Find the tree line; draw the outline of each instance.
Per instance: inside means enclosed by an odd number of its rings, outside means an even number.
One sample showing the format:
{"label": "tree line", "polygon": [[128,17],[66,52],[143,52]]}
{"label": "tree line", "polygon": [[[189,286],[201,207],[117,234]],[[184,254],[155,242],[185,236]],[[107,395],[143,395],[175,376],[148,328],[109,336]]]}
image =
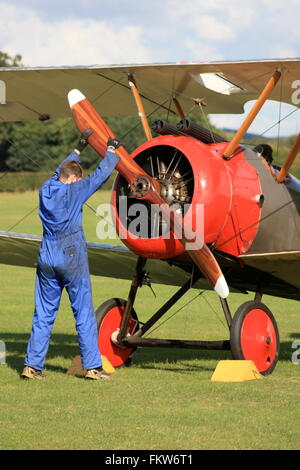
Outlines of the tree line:
{"label": "tree line", "polygon": [[[79,134],[72,118],[61,118],[45,121],[0,123],[0,172],[32,172],[51,171],[72,151],[78,140]],[[108,124],[127,150],[131,152],[145,141],[144,133],[139,119],[136,115],[127,117],[117,116],[104,119]],[[275,139],[267,139],[257,138],[251,139],[250,145],[266,141],[273,146],[277,153],[276,163],[284,159],[294,140],[294,136],[284,139],[280,139],[279,146]],[[89,171],[95,168],[99,158],[92,148],[87,147],[81,156],[82,164],[85,169]],[[14,67],[23,65],[21,55],[10,56],[6,53],[0,51],[0,67]],[[212,127],[208,119],[198,112],[189,116],[190,119],[205,127],[210,127],[216,132],[228,139],[232,138],[232,133],[226,133]],[[164,119],[174,124],[178,121],[178,117],[168,113],[164,109],[163,113],[158,112],[151,116],[151,123],[157,119]]]}

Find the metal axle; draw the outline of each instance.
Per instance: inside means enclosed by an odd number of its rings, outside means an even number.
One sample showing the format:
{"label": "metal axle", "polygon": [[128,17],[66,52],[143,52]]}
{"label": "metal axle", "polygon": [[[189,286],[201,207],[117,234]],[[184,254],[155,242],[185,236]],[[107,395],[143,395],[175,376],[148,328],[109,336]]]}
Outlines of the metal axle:
{"label": "metal axle", "polygon": [[191,349],[214,350],[230,350],[230,343],[228,340],[216,341],[190,341],[186,340],[164,339],[145,338],[133,336],[129,336],[121,342],[123,346],[130,347],[149,347],[182,348]]}

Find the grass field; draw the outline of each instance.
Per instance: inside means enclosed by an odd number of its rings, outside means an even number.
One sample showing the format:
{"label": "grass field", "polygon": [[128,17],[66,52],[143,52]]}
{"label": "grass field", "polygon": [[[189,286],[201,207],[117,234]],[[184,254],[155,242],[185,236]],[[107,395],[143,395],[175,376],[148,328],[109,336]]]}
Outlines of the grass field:
{"label": "grass field", "polygon": [[[138,349],[131,367],[118,370],[111,381],[103,383],[91,383],[65,374],[78,350],[76,332],[67,297],[63,295],[61,306],[54,328],[46,365],[47,381],[24,382],[19,379],[31,327],[35,273],[32,269],[0,265],[1,307],[0,339],[6,343],[7,365],[0,365],[0,449],[119,449],[130,450],[147,449],[151,450],[170,449],[300,449],[300,366],[292,363],[292,342],[300,338],[300,309],[297,302],[264,296],[263,300],[273,312],[278,322],[281,338],[280,360],[273,374],[262,380],[239,383],[214,383],[209,380],[219,359],[230,358],[230,353],[205,352],[188,350]],[[184,305],[198,294],[196,290],[190,290],[170,312],[171,314],[181,307],[180,311],[152,335],[158,337],[197,339],[226,339],[227,334],[218,300],[213,293],[206,292],[191,303]],[[8,230],[24,215],[37,205],[37,192],[18,194],[1,194],[1,230]],[[141,320],[147,319],[177,288],[154,284],[156,299],[147,286],[140,289],[135,308]],[[109,297],[127,297],[129,282],[96,277],[92,277],[95,308]],[[12,229],[17,232],[41,234],[41,230],[37,214],[33,214]],[[97,241],[95,229],[98,220],[92,211],[85,207],[84,224],[88,241]],[[233,313],[242,302],[250,300],[252,296],[231,294],[229,302]],[[95,208],[100,202],[108,201],[109,193],[101,190],[88,203]]]}

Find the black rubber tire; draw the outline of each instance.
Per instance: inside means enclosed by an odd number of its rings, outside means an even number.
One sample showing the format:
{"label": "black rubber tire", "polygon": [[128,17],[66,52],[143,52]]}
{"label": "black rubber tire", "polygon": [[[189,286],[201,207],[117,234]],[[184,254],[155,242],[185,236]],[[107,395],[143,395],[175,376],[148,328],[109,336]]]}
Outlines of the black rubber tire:
{"label": "black rubber tire", "polygon": [[[262,375],[267,375],[273,372],[274,369],[278,360],[280,347],[279,333],[276,321],[272,313],[264,303],[252,301],[248,301],[241,305],[236,312],[233,318],[230,330],[230,345],[233,359],[242,360],[253,360],[254,364],[255,361],[251,354],[246,357],[243,351],[242,342],[242,329],[247,317],[253,310],[258,309],[264,312],[270,320],[273,326],[276,340],[275,351],[274,357],[270,362],[269,366],[259,371]],[[255,345],[253,342],[253,346],[255,349]],[[262,369],[261,367],[257,367],[258,369]]]}
{"label": "black rubber tire", "polygon": [[[119,306],[125,307],[126,305],[126,300],[119,298],[111,298],[106,301],[99,306],[96,311],[96,315],[97,329],[99,334],[99,332],[100,326],[103,320],[109,311],[113,308]],[[137,348],[130,348],[131,350],[130,356],[126,359],[122,365],[116,366],[119,367],[126,366],[126,367],[130,366],[132,361],[132,357]],[[131,314],[134,319],[138,321],[138,318],[136,313],[134,309],[133,309]]]}

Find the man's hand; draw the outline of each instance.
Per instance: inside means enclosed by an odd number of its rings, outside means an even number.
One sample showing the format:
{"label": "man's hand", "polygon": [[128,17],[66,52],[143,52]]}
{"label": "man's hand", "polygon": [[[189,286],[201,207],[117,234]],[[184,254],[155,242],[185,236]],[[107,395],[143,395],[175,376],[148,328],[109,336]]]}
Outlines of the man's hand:
{"label": "man's hand", "polygon": [[119,140],[116,138],[109,138],[107,142],[107,146],[108,146],[107,150],[110,151],[114,152],[121,144],[120,140]]}
{"label": "man's hand", "polygon": [[89,129],[86,130],[81,133],[77,146],[75,148],[80,154],[88,144],[87,138],[93,133],[93,130]]}

